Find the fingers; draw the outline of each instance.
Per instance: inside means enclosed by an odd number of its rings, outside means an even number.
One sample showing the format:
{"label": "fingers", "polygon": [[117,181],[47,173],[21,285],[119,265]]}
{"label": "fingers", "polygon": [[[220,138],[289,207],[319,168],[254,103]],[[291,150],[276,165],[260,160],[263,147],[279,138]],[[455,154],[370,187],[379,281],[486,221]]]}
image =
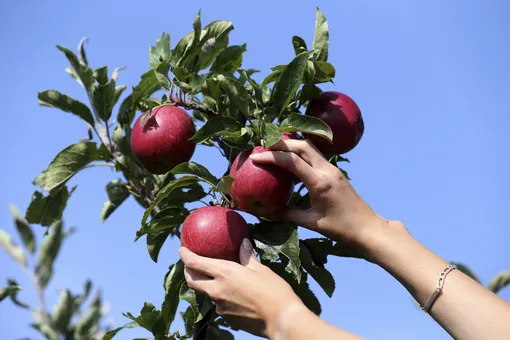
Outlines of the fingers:
{"label": "fingers", "polygon": [[324,164],[326,160],[313,144],[308,140],[303,140],[290,139],[286,140],[282,140],[268,148],[274,151],[279,151],[292,152],[296,154],[304,160],[313,167],[319,167]]}
{"label": "fingers", "polygon": [[213,279],[207,277],[187,267],[184,270],[184,275],[189,288],[203,292],[206,292],[211,287],[213,283]]}
{"label": "fingers", "polygon": [[273,164],[287,169],[299,177],[308,188],[314,186],[319,180],[317,173],[310,164],[309,164],[296,154],[291,152],[271,151],[267,151],[256,154],[249,155],[254,163],[263,164]]}
{"label": "fingers", "polygon": [[221,271],[223,267],[222,261],[205,257],[200,256],[192,252],[184,247],[179,248],[179,255],[181,259],[184,263],[186,267],[191,269],[199,273],[213,278],[217,276]]}
{"label": "fingers", "polygon": [[317,219],[309,210],[291,209],[287,209],[280,215],[282,219],[296,224],[307,228],[313,230],[317,230]]}
{"label": "fingers", "polygon": [[252,267],[258,265],[256,264],[260,264],[257,259],[253,251],[253,246],[250,240],[246,238],[245,238],[242,243],[242,244],[240,248],[240,264],[246,267]]}

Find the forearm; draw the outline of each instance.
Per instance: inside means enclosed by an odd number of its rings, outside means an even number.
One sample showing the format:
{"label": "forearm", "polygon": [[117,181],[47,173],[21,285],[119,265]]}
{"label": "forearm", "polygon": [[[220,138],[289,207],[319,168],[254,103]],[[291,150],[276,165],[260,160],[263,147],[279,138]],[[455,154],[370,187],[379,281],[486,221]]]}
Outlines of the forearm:
{"label": "forearm", "polygon": [[318,339],[353,340],[359,340],[362,339],[352,334],[334,327],[326,322],[322,320],[309,310],[303,304],[292,304],[282,311],[278,317],[268,324],[268,334],[271,340],[299,340]]}
{"label": "forearm", "polygon": [[[430,315],[455,339],[510,339],[510,305],[506,302],[458,270],[453,270],[447,276],[441,293],[429,311]],[[377,233],[377,238],[372,238],[371,245],[366,249],[368,258],[383,268],[404,285],[404,286],[423,307],[436,288],[439,276],[449,264],[426,248],[411,236],[402,225],[392,222],[383,233]]]}

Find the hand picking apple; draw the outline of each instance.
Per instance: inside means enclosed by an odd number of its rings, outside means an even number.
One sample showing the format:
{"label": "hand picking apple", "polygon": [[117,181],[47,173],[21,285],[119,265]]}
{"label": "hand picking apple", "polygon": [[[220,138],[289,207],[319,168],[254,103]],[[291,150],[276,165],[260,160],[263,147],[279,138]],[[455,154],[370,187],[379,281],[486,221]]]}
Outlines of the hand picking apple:
{"label": "hand picking apple", "polygon": [[[289,209],[280,214],[282,218],[327,236],[352,248],[363,258],[372,262],[385,270],[403,285],[420,305],[427,307],[427,311],[454,339],[510,339],[510,305],[460,271],[450,269],[440,295],[435,297],[432,307],[427,304],[434,292],[438,278],[443,276],[450,264],[427,249],[410,235],[404,225],[397,221],[388,221],[376,214],[357,193],[339,169],[329,163],[319,152],[309,140],[284,139],[271,146],[269,151],[255,152],[248,157],[254,164],[277,166],[294,174],[302,180],[310,194],[311,208],[305,211]],[[257,335],[279,340],[322,339],[359,339],[359,337],[330,325],[306,308],[287,282],[257,260],[250,241],[246,238],[242,243],[239,253],[239,262],[197,255],[184,247],[180,249],[179,254],[186,267],[185,277],[189,287],[207,294],[216,302],[217,313],[234,326]]]}

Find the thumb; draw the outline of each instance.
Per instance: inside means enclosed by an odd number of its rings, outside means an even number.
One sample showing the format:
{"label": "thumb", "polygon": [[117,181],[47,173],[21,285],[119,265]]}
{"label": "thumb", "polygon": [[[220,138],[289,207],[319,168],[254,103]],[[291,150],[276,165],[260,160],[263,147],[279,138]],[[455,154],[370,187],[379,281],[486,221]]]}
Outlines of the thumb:
{"label": "thumb", "polygon": [[240,259],[240,264],[246,267],[251,267],[256,264],[259,263],[253,251],[253,246],[251,242],[247,237],[243,241],[241,246],[239,255]]}

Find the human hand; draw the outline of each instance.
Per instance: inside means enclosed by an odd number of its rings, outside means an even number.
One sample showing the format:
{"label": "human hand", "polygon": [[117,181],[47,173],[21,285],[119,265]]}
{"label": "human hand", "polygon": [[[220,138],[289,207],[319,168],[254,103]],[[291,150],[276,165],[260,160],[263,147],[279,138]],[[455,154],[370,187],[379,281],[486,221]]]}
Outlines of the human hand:
{"label": "human hand", "polygon": [[254,254],[251,242],[245,238],[240,250],[240,264],[230,261],[207,258],[197,255],[183,247],[179,249],[179,254],[185,265],[185,278],[189,287],[193,289],[207,294],[216,304],[216,312],[221,316],[232,326],[246,331],[255,335],[267,337],[272,328],[278,327],[277,324],[283,313],[289,306],[304,306],[302,302],[292,289],[288,283],[270,269],[259,262]]}
{"label": "human hand", "polygon": [[284,220],[292,222],[325,235],[348,246],[362,246],[366,238],[377,228],[385,224],[386,220],[377,215],[356,192],[348,180],[338,168],[326,160],[309,140],[296,140],[290,139],[280,141],[269,148],[269,151],[251,155],[252,162],[260,164],[272,164],[286,168],[301,179],[309,192],[311,205],[308,210],[290,209],[286,210],[281,216]]}

